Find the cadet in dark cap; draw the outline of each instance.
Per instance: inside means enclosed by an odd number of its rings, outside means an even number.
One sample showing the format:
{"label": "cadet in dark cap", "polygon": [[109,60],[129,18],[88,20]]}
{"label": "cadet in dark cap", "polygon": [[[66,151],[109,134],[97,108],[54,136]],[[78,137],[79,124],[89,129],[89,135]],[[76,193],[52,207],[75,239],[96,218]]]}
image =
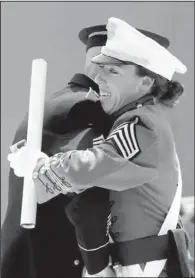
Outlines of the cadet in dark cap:
{"label": "cadet in dark cap", "polygon": [[[75,232],[65,213],[64,209],[72,198],[72,194],[65,196],[61,194],[49,202],[42,205],[38,205],[36,227],[32,230],[26,230],[20,227],[20,220],[23,179],[16,176],[11,168],[9,176],[9,191],[8,206],[4,222],[2,228],[1,247],[1,278],[8,278],[16,277],[21,278],[50,278],[81,277],[82,268],[83,268],[81,255],[76,241]],[[90,62],[91,58],[100,52],[100,47],[95,47],[91,44],[86,54],[86,74],[75,74],[66,87],[58,92],[53,94],[46,100],[42,146],[42,151],[50,156],[60,151],[80,132],[86,129],[89,124],[96,124],[105,115],[100,106],[95,104],[99,90],[98,86],[90,77],[95,77],[99,68],[94,64]],[[20,125],[16,132],[13,142],[13,144],[21,140],[26,138],[27,128],[27,116]],[[80,148],[87,148],[89,139],[80,144]],[[77,146],[72,142],[74,148]]]}

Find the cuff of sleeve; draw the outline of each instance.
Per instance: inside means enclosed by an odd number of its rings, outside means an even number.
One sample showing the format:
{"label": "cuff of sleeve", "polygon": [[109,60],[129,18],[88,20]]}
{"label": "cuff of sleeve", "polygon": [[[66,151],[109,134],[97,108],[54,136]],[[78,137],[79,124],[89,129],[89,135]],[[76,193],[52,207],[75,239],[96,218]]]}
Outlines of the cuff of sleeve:
{"label": "cuff of sleeve", "polygon": [[90,251],[86,251],[82,249],[80,249],[84,263],[89,274],[92,275],[97,273],[101,271],[108,266],[109,262],[109,244],[104,247],[94,251],[88,250]]}

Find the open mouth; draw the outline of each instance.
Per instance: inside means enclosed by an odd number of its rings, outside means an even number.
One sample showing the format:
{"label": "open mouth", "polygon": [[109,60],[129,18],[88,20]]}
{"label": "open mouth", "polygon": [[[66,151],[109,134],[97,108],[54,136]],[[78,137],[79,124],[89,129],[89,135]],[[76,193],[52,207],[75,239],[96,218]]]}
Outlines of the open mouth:
{"label": "open mouth", "polygon": [[107,90],[102,90],[100,87],[100,98],[105,99],[105,98],[109,98],[111,95],[111,93],[106,91]]}
{"label": "open mouth", "polygon": [[106,99],[104,98],[108,98],[112,95],[110,93],[102,92],[100,92],[100,98]]}

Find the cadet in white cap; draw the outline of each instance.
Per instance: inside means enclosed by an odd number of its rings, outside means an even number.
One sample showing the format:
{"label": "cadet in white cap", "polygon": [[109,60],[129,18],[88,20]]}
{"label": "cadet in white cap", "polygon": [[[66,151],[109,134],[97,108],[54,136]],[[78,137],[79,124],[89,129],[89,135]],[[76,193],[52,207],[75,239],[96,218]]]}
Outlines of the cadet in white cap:
{"label": "cadet in white cap", "polygon": [[[171,130],[163,115],[163,111],[168,107],[173,107],[183,92],[183,87],[177,82],[172,81],[174,72],[185,73],[186,67],[175,57],[163,47],[153,40],[147,37],[123,21],[115,18],[110,18],[107,25],[108,39],[100,54],[92,60],[102,68],[96,79],[100,89],[100,102],[105,112],[111,116],[112,124],[107,135],[99,134],[95,146],[84,151],[78,151],[74,150],[51,157],[48,163],[40,162],[35,170],[40,174],[34,182],[40,187],[40,179],[54,190],[53,185],[49,183],[47,176],[43,170],[47,169],[65,194],[70,190],[80,193],[89,188],[96,187],[110,189],[111,215],[108,221],[108,229],[111,221],[110,233],[114,242],[111,246],[111,253],[113,265],[117,276],[124,277],[190,277],[190,271],[188,267],[187,250],[184,230],[177,227],[181,197],[182,184],[180,167]],[[79,215],[74,222],[77,235],[85,237],[85,232],[82,236],[79,232],[81,224],[80,219],[85,219]]]}

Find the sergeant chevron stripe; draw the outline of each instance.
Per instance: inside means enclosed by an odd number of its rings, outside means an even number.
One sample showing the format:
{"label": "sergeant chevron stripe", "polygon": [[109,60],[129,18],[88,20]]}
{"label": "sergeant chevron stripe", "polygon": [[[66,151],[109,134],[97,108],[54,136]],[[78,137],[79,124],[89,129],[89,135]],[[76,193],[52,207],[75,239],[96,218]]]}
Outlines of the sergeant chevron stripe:
{"label": "sergeant chevron stripe", "polygon": [[124,158],[129,160],[130,159],[140,152],[140,149],[136,138],[135,127],[138,121],[138,118],[136,118],[134,122],[126,122],[120,125],[114,130],[111,133],[106,140],[113,140],[118,148],[119,152]]}
{"label": "sergeant chevron stripe", "polygon": [[93,139],[93,146],[98,145],[104,142],[104,140],[105,140],[103,135],[102,135],[98,137]]}

